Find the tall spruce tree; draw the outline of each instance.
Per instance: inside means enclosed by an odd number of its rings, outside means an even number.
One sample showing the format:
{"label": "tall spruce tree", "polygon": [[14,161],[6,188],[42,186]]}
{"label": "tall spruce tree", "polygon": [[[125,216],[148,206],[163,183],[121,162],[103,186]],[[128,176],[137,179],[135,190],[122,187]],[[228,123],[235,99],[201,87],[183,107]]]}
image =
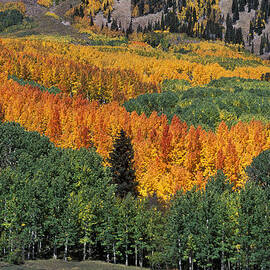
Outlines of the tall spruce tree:
{"label": "tall spruce tree", "polygon": [[134,156],[134,151],[131,143],[131,139],[127,136],[124,130],[121,130],[115,140],[113,144],[113,148],[112,152],[110,152],[108,160],[113,180],[113,182],[117,185],[116,190],[116,195],[122,198],[126,196],[129,192],[130,193],[135,196],[139,195],[136,188],[138,184],[135,179],[134,160],[133,162]]}
{"label": "tall spruce tree", "polygon": [[234,24],[238,19],[239,21],[239,13],[238,2],[237,0],[233,0],[232,6],[233,20]]}

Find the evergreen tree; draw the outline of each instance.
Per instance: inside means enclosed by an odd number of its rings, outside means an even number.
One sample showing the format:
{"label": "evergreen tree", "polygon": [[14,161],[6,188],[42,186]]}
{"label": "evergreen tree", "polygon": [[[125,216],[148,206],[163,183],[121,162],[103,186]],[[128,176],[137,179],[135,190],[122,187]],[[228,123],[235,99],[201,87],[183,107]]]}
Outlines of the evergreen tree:
{"label": "evergreen tree", "polygon": [[253,159],[253,160],[250,166],[248,166],[246,170],[250,181],[254,182],[259,185],[263,187],[265,189],[269,189],[270,191],[270,150],[264,150],[260,155]]}
{"label": "evergreen tree", "polygon": [[241,26],[240,28],[237,28],[236,30],[235,43],[238,44],[243,44],[244,45],[243,37],[242,32]]}
{"label": "evergreen tree", "polygon": [[126,30],[126,35],[128,38],[128,35],[132,34],[133,30],[132,22],[132,18],[129,25],[129,26]]}
{"label": "evergreen tree", "polygon": [[239,21],[239,15],[238,2],[237,0],[233,0],[232,6],[233,20],[234,24],[238,19]]}
{"label": "evergreen tree", "polygon": [[234,41],[234,31],[233,27],[232,20],[229,14],[227,14],[226,22],[226,26],[225,41],[227,43],[229,43]]}
{"label": "evergreen tree", "polygon": [[109,9],[107,20],[108,23],[111,23],[111,13]]}
{"label": "evergreen tree", "polygon": [[251,43],[251,42],[254,38],[254,28],[252,20],[250,21],[249,34],[248,38],[249,42],[249,46]]}
{"label": "evergreen tree", "polygon": [[239,0],[239,11],[241,12],[245,11],[245,7],[247,3],[246,0]]}
{"label": "evergreen tree", "polygon": [[108,161],[110,165],[111,175],[112,173],[113,182],[117,185],[116,192],[117,195],[123,198],[130,192],[132,194],[136,196],[139,195],[136,188],[138,184],[135,180],[135,171],[133,166],[134,164],[134,151],[131,143],[131,139],[127,136],[124,130],[121,130],[114,142],[112,151],[109,155]]}
{"label": "evergreen tree", "polygon": [[84,16],[84,11],[83,6],[80,5],[79,14],[79,15],[82,19]]}
{"label": "evergreen tree", "polygon": [[165,28],[164,15],[164,13],[162,13],[161,22],[161,28],[164,32]]}
{"label": "evergreen tree", "polygon": [[93,26],[94,25],[93,18],[92,14],[90,14],[90,26]]}
{"label": "evergreen tree", "polygon": [[260,55],[263,55],[264,53],[264,41],[263,37],[261,37],[260,46],[260,50],[259,51]]}
{"label": "evergreen tree", "polygon": [[111,26],[111,30],[117,31],[118,29],[118,27],[116,19],[113,19]]}

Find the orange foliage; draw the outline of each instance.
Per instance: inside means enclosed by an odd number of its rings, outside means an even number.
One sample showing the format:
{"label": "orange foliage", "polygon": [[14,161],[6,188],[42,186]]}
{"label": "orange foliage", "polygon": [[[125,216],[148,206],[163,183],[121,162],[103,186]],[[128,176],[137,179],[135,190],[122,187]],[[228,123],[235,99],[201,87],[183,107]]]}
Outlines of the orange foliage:
{"label": "orange foliage", "polygon": [[195,184],[203,186],[207,177],[216,173],[217,169],[223,169],[237,188],[245,182],[244,168],[251,163],[253,157],[257,156],[261,151],[270,148],[270,126],[257,121],[249,123],[239,123],[229,129],[223,121],[214,133],[205,131],[200,128],[189,127],[175,116],[170,125],[164,115],[159,117],[155,111],[148,119],[143,113],[140,117],[136,112],[129,113],[115,102],[99,106],[97,102],[89,102],[81,97],[71,98],[64,95],[55,95],[40,91],[30,86],[24,87],[10,80],[4,74],[0,74],[2,82],[0,86],[0,103],[4,109],[4,121],[16,121],[23,125],[27,130],[36,131],[48,135],[57,146],[76,148],[94,146],[105,159],[112,148],[113,137],[122,127],[132,139],[135,155],[136,176],[139,183],[139,191],[144,196],[156,192],[158,196],[166,199],[178,189],[188,190]]}

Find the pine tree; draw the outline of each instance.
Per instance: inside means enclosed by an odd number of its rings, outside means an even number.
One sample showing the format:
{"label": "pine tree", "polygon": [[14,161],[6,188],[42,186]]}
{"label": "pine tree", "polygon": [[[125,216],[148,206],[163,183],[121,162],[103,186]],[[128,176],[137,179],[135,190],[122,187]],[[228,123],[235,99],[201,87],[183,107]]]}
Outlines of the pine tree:
{"label": "pine tree", "polygon": [[261,56],[262,55],[264,54],[264,41],[263,37],[261,37],[260,48],[259,52]]}
{"label": "pine tree", "polygon": [[233,42],[234,40],[234,31],[232,23],[232,20],[229,14],[227,14],[226,22],[226,26],[225,41],[227,43]]}
{"label": "pine tree", "polygon": [[112,22],[111,26],[111,30],[116,31],[118,30],[118,25],[116,19],[113,19]]}
{"label": "pine tree", "polygon": [[90,14],[90,26],[93,26],[94,25],[93,18],[92,14]]}
{"label": "pine tree", "polygon": [[239,11],[241,12],[245,11],[245,7],[247,3],[246,0],[239,0]]}
{"label": "pine tree", "polygon": [[132,18],[129,25],[129,26],[126,30],[126,36],[130,35],[130,33],[131,35],[133,31]]}
{"label": "pine tree", "polygon": [[244,45],[243,37],[242,32],[241,26],[240,28],[237,28],[236,31],[236,35],[235,39],[236,37],[235,43],[239,44],[243,44]]}
{"label": "pine tree", "polygon": [[237,0],[233,0],[232,6],[233,20],[234,24],[238,19],[239,21],[239,15],[238,2]]}
{"label": "pine tree", "polygon": [[131,143],[131,139],[127,136],[124,130],[121,130],[114,142],[112,151],[109,155],[108,161],[110,165],[110,168],[114,184],[117,184],[116,190],[116,194],[120,197],[125,197],[129,193],[135,196],[139,195],[136,188],[138,184],[135,179],[134,160],[133,162],[134,156],[134,151]]}
{"label": "pine tree", "polygon": [[270,192],[270,149],[268,149],[259,154],[256,158],[254,158],[251,164],[251,165],[246,168],[247,174],[249,178],[249,181],[253,182],[259,185],[265,189],[269,189]]}
{"label": "pine tree", "polygon": [[111,23],[111,13],[109,9],[108,17],[107,18],[107,22],[110,23]]}

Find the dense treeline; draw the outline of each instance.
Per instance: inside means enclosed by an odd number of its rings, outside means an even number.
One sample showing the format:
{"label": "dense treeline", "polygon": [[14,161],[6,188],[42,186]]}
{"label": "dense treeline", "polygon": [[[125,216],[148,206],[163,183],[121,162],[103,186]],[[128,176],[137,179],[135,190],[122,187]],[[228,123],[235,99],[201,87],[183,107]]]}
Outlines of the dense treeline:
{"label": "dense treeline", "polygon": [[221,171],[207,181],[204,189],[195,188],[186,192],[180,191],[165,205],[153,197],[136,199],[129,194],[121,199],[115,195],[116,187],[113,183],[108,169],[102,166],[102,159],[91,149],[72,150],[56,148],[46,137],[42,137],[34,132],[26,132],[16,123],[2,123],[0,127],[0,154],[1,158],[0,183],[0,255],[9,261],[19,263],[25,259],[46,258],[52,257],[57,258],[101,259],[113,262],[145,266],[149,265],[154,269],[176,268],[185,269],[253,269],[269,267],[270,247],[269,162],[270,150],[262,152],[247,169],[249,180],[243,189],[236,191]]}
{"label": "dense treeline", "polygon": [[[139,32],[148,33],[154,30],[170,31],[172,33],[186,33],[187,35],[192,37],[203,38],[207,40],[223,40],[225,35],[224,27],[223,26],[224,18],[219,7],[218,0],[211,1],[189,0],[182,1],[176,0],[170,0],[166,1],[162,0],[157,1],[147,0],[131,0],[131,20],[128,28],[122,28],[121,23],[117,21],[117,18],[111,19],[111,13],[113,10],[113,1],[89,1],[82,0],[80,6],[74,8],[69,12],[76,17],[84,18],[84,22],[88,20],[89,27],[93,25],[93,17],[98,11],[102,11],[107,20],[106,25],[110,27],[113,30],[120,30],[124,32],[128,35],[134,31]],[[140,25],[135,29],[132,24],[132,18],[156,13],[161,12],[162,14],[161,19],[153,21],[148,21],[148,25]],[[232,30],[237,35],[227,42],[236,44],[244,44],[241,29],[235,29],[232,24]],[[233,14],[236,14],[236,12],[233,7]],[[238,3],[234,4],[238,7]],[[234,22],[236,20],[234,15]]]}
{"label": "dense treeline", "polygon": [[30,81],[34,81],[48,88],[53,86],[72,96],[80,94],[89,100],[97,100],[101,103],[115,101],[122,103],[141,94],[159,92],[161,83],[166,79],[184,79],[189,81],[194,85],[208,84],[211,80],[223,77],[231,77],[236,76],[245,78],[260,79],[262,75],[270,71],[270,67],[262,65],[257,58],[245,54],[230,46],[226,47],[222,44],[207,43],[190,44],[175,50],[175,54],[165,54],[161,52],[143,48],[134,49],[131,44],[130,48],[123,48],[78,46],[62,43],[24,40],[2,39],[0,45],[0,60],[1,66],[0,70],[18,78]]}
{"label": "dense treeline", "polygon": [[[72,95],[83,95],[89,100],[97,100],[101,103],[106,103],[115,100],[122,102],[134,96],[147,92],[155,92],[158,90],[156,83],[149,82],[143,82],[141,76],[129,68],[124,69],[109,67],[109,65],[105,67],[96,65],[93,63],[87,63],[82,59],[78,61],[65,56],[66,52],[61,50],[58,54],[52,52],[46,47],[37,49],[34,43],[31,51],[27,49],[28,45],[22,43],[15,49],[4,46],[0,44],[0,61],[3,62],[2,70],[15,77],[26,80],[34,81],[40,83],[48,88],[54,86],[62,90],[62,92]],[[93,52],[95,56],[98,60],[98,56]],[[77,50],[75,46],[73,50]],[[29,45],[31,46],[31,41]]]}
{"label": "dense treeline", "polygon": [[189,125],[198,126],[202,126],[203,128],[215,130],[221,121],[225,121],[228,126],[235,124],[240,121],[251,121],[252,119],[261,120],[267,123],[270,121],[270,116],[268,112],[270,111],[270,92],[267,85],[263,82],[236,78],[223,78],[218,80],[214,80],[208,85],[201,87],[191,87],[186,91],[176,91],[177,81],[164,81],[164,87],[166,92],[150,94],[146,94],[139,96],[124,103],[124,107],[130,112],[135,111],[139,114],[145,113],[148,118],[155,110],[159,115],[164,114],[171,120],[175,114]]}
{"label": "dense treeline", "polygon": [[18,10],[16,9],[12,9],[10,10],[0,11],[0,32],[1,32],[5,29],[10,26],[15,25],[22,23],[24,17],[22,13]]}
{"label": "dense treeline", "polygon": [[113,138],[118,131],[123,129],[131,139],[134,148],[136,179],[139,183],[138,189],[141,195],[146,196],[155,192],[160,197],[167,199],[179,189],[189,190],[195,184],[203,187],[205,183],[204,178],[215,174],[218,169],[223,169],[225,174],[229,177],[236,187],[243,185],[246,179],[244,168],[250,164],[253,158],[270,146],[269,125],[258,121],[252,121],[248,123],[240,122],[230,128],[222,121],[214,132],[204,130],[199,126],[195,128],[180,121],[178,117],[174,116],[170,124],[165,115],[158,116],[157,112],[153,112],[148,119],[145,114],[139,115],[135,112],[129,113],[115,102],[101,105],[96,102],[90,102],[80,97],[72,98],[60,95],[49,94],[48,92],[41,92],[39,88],[34,88],[30,86],[21,86],[17,83],[2,76],[0,88],[0,103],[3,109],[5,121],[16,121],[29,130],[38,132],[46,135],[58,146],[66,148],[79,148],[94,145],[103,158],[107,158],[112,148]]}

